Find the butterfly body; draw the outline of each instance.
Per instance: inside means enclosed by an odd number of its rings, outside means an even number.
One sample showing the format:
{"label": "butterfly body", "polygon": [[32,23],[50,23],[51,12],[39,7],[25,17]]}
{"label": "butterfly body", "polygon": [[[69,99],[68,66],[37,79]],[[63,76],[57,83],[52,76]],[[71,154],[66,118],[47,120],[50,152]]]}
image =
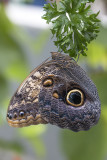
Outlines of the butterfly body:
{"label": "butterfly body", "polygon": [[87,130],[98,122],[100,115],[101,110],[100,107],[100,101],[98,95],[97,90],[94,84],[86,74],[84,70],[71,58],[62,54],[53,52],[52,55],[52,60],[47,61],[35,69],[25,80],[18,89],[12,98],[9,105],[8,110],[7,118],[8,122],[11,126],[18,127],[28,126],[29,125],[42,123],[44,124],[48,123],[59,126],[59,127],[64,128],[70,129],[74,131]]}

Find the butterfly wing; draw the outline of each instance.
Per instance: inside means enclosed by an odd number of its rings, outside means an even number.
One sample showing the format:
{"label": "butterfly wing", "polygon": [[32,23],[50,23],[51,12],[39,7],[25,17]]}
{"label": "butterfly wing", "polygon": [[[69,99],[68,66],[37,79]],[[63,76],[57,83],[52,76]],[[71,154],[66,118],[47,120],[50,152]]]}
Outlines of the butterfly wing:
{"label": "butterfly wing", "polygon": [[98,122],[100,115],[100,101],[98,95],[97,90],[94,84],[82,69],[78,66],[76,62],[72,60],[69,56],[65,56],[61,54],[56,53],[52,53],[52,60],[42,64],[42,65],[34,70],[27,78],[22,84],[16,92],[11,101],[8,110],[7,119],[10,125],[17,127],[21,127],[33,124],[46,123],[50,123],[58,126],[62,128],[67,128],[76,131],[83,130],[87,130]]}

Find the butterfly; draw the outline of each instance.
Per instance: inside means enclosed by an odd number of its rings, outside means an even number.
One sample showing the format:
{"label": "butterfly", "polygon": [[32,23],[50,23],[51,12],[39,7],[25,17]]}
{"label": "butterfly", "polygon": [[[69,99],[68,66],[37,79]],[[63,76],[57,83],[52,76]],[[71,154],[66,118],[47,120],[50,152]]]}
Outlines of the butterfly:
{"label": "butterfly", "polygon": [[7,120],[10,126],[17,127],[23,127],[31,125],[44,124],[50,124],[58,126],[62,128],[69,129],[76,132],[83,130],[87,130],[97,123],[99,119],[101,110],[101,106],[97,90],[95,85],[92,81],[87,75],[85,71],[77,64],[77,62],[67,55],[55,52],[52,52],[52,56],[51,60],[48,60],[43,63],[32,71],[30,74],[19,87],[13,96],[10,102],[7,113]]}

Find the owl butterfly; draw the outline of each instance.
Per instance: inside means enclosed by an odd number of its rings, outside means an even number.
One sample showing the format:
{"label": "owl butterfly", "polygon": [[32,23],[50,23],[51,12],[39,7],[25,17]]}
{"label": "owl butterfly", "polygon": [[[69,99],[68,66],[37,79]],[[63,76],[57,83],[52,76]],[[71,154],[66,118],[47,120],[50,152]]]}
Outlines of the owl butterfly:
{"label": "owl butterfly", "polygon": [[97,90],[94,84],[86,74],[84,70],[71,58],[67,55],[65,55],[56,52],[52,52],[52,59],[45,62],[39,66],[33,71],[30,74],[24,81],[18,89],[12,98],[8,107],[7,120],[10,126],[17,127],[22,127],[31,125],[44,124],[50,123],[51,124],[56,125],[62,128],[66,128],[74,131],[87,130],[98,122],[100,115],[100,101],[98,95]]}

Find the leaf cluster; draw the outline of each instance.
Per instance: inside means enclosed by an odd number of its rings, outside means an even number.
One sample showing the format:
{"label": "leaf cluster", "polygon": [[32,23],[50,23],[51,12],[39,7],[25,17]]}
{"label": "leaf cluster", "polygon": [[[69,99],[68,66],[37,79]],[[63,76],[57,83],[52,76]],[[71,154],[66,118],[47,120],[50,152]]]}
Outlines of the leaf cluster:
{"label": "leaf cluster", "polygon": [[79,54],[86,55],[85,51],[87,50],[87,44],[91,41],[96,38],[97,34],[99,31],[99,23],[97,22],[101,22],[97,19],[99,12],[95,14],[91,12],[91,7],[89,4],[87,7],[87,3],[90,3],[95,1],[93,0],[62,0],[57,4],[56,2],[50,3],[44,5],[44,11],[46,12],[43,16],[42,18],[45,19],[49,24],[50,22],[53,24],[51,30],[54,37],[55,34],[56,38],[56,41],[54,41],[55,45],[58,47],[59,51],[64,51],[64,52],[69,54],[72,57],[77,57]]}

